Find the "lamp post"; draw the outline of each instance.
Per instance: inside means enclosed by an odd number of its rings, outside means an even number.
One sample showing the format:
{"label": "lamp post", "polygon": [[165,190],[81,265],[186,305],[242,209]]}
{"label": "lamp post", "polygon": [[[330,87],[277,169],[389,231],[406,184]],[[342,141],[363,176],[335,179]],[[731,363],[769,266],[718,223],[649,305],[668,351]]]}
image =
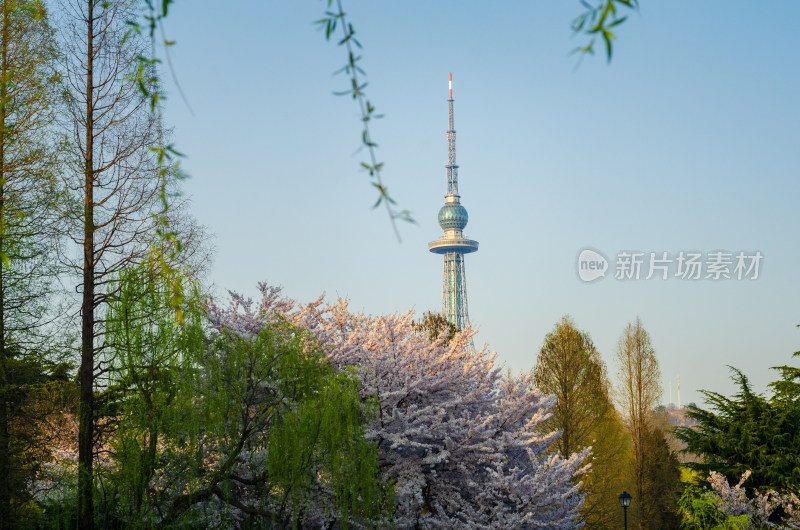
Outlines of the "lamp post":
{"label": "lamp post", "polygon": [[632,496],[625,491],[619,495],[619,501],[624,511],[624,526],[625,530],[627,530],[627,509],[631,502]]}

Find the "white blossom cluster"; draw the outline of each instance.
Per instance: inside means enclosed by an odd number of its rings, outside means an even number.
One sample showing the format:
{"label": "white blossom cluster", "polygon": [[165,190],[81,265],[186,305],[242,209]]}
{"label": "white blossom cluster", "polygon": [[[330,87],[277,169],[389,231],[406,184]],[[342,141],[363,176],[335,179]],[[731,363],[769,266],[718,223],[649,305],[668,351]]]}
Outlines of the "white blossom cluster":
{"label": "white blossom cluster", "polygon": [[584,498],[579,491],[579,475],[586,470],[587,451],[564,458],[546,451],[559,435],[558,431],[544,434],[541,425],[549,418],[556,399],[533,389],[529,375],[502,377],[486,347],[476,353],[470,346],[474,331],[462,330],[446,345],[443,338],[431,343],[426,332],[421,332],[412,325],[413,313],[374,316],[351,312],[343,299],[329,305],[322,298],[303,306],[281,296],[280,289],[260,283],[260,304],[234,294],[228,308],[210,304],[209,314],[211,325],[243,335],[255,334],[271,321],[286,319],[297,326],[309,330],[325,347],[329,360],[339,369],[353,371],[360,379],[364,400],[377,398],[377,411],[367,430],[367,438],[378,445],[383,476],[394,483],[396,527],[485,529],[508,528],[574,529],[582,526],[579,511]]}
{"label": "white blossom cluster", "polygon": [[[750,517],[752,528],[800,529],[800,500],[792,493],[782,495],[772,490],[768,490],[763,494],[757,491],[753,491],[752,498],[748,498],[743,483],[752,475],[749,469],[742,476],[739,482],[734,486],[730,485],[724,475],[711,470],[708,480],[712,488],[717,508],[726,515],[732,517],[746,515]],[[783,510],[785,515],[780,522],[769,521],[770,517],[780,506]]]}
{"label": "white blossom cluster", "polygon": [[77,418],[66,409],[54,414],[54,419],[50,423],[51,431],[48,446],[50,458],[42,463],[36,473],[27,484],[28,490],[34,499],[40,502],[49,502],[58,503],[65,502],[69,499],[77,484],[75,479],[78,467],[78,453],[77,448],[78,426]]}

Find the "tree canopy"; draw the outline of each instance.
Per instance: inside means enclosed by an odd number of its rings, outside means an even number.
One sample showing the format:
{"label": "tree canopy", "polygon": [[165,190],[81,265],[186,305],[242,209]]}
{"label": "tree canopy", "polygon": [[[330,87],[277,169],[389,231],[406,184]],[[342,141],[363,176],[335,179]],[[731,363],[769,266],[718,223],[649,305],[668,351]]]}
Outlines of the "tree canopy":
{"label": "tree canopy", "polygon": [[285,320],[312,333],[323,346],[330,364],[359,377],[361,398],[376,401],[378,416],[368,424],[366,438],[376,444],[384,479],[394,484],[395,523],[398,527],[465,528],[521,528],[525,527],[574,528],[581,524],[579,511],[583,498],[578,486],[588,450],[566,455],[548,454],[547,450],[558,438],[559,433],[546,427],[556,399],[533,389],[531,375],[501,378],[500,368],[494,366],[494,354],[471,349],[471,334],[460,330],[446,345],[443,333],[433,342],[413,326],[413,313],[374,317],[349,311],[345,299],[328,304],[321,298],[304,306],[281,296],[280,289],[260,284],[261,300],[257,303],[236,294],[228,307],[212,306],[211,320],[214,325],[228,327],[243,336],[253,336],[273,322]]}
{"label": "tree canopy", "polygon": [[685,451],[702,456],[702,461],[688,464],[705,475],[712,471],[721,472],[729,481],[735,481],[747,471],[753,472],[747,487],[759,489],[769,488],[778,491],[797,492],[800,481],[800,431],[797,427],[800,423],[800,403],[797,399],[799,369],[789,366],[774,368],[781,373],[781,378],[769,385],[773,392],[768,398],[754,391],[747,376],[735,368],[731,368],[732,378],[739,390],[731,398],[716,392],[702,390],[708,409],[690,405],[687,415],[699,422],[695,428],[682,427],[677,429],[676,436],[687,444]]}

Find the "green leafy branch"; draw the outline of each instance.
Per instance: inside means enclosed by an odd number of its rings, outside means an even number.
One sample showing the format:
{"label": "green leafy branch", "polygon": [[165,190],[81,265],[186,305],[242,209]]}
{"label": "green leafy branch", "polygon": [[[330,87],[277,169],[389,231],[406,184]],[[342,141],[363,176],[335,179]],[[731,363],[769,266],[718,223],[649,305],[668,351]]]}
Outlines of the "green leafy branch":
{"label": "green leafy branch", "polygon": [[[182,276],[173,264],[184,247],[176,230],[171,226],[168,216],[170,201],[176,195],[169,192],[169,183],[187,178],[179,166],[179,159],[185,157],[171,144],[164,143],[163,135],[159,134],[159,144],[151,147],[156,156],[160,186],[159,196],[161,204],[161,211],[154,214],[156,225],[156,235],[161,243],[154,250],[161,270],[170,283],[172,291],[172,304],[179,322],[183,324],[183,313],[181,307],[184,300]],[[163,45],[170,70],[172,67],[169,56],[169,48],[176,43],[167,39],[164,34],[163,22],[169,13],[169,7],[175,0],[141,0],[143,8],[142,20],[126,21],[130,28],[127,38],[133,34],[146,38],[150,41],[151,56],[137,55],[136,62],[135,82],[143,99],[149,103],[150,111],[160,123],[161,117],[160,102],[163,98],[158,77],[158,67],[162,62],[156,52],[159,44]],[[176,86],[185,102],[186,99],[176,79]]]}
{"label": "green leafy branch", "polygon": [[605,46],[607,59],[610,63],[612,56],[612,42],[616,37],[613,28],[621,24],[627,19],[627,15],[621,15],[617,8],[624,7],[631,9],[638,9],[638,0],[601,0],[594,6],[585,0],[581,0],[581,3],[587,10],[573,20],[571,27],[574,34],[582,34],[590,36],[590,40],[586,45],[575,48],[571,53],[594,54],[594,46],[597,38],[601,37]]}
{"label": "green leafy branch", "polygon": [[[398,241],[402,241],[396,223],[396,219],[416,223],[408,210],[399,211],[394,209],[396,202],[390,195],[381,178],[383,163],[377,161],[376,152],[377,144],[372,140],[369,127],[371,121],[383,117],[375,113],[375,108],[367,98],[364,90],[368,83],[359,81],[359,75],[366,76],[365,72],[358,64],[362,56],[354,54],[354,46],[361,50],[361,45],[355,37],[355,31],[352,24],[348,23],[340,0],[336,0],[336,11],[325,11],[325,17],[315,22],[324,33],[326,40],[330,41],[337,28],[341,28],[343,37],[337,44],[346,48],[348,60],[346,64],[334,74],[344,73],[349,77],[350,89],[333,94],[341,96],[349,95],[358,103],[363,127],[361,137],[361,148],[366,148],[369,154],[369,161],[360,163],[362,169],[366,170],[373,180],[372,184],[378,191],[378,198],[374,205],[373,209],[384,203]],[[328,7],[333,6],[333,0],[327,0]]]}

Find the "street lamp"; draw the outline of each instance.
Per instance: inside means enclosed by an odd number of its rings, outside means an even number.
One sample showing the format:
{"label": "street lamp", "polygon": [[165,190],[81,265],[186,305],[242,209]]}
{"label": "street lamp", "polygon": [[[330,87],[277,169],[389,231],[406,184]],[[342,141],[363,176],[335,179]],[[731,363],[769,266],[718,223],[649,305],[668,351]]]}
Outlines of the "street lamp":
{"label": "street lamp", "polygon": [[623,490],[623,493],[619,495],[619,501],[624,511],[624,526],[625,530],[627,530],[627,509],[631,502],[632,496]]}

